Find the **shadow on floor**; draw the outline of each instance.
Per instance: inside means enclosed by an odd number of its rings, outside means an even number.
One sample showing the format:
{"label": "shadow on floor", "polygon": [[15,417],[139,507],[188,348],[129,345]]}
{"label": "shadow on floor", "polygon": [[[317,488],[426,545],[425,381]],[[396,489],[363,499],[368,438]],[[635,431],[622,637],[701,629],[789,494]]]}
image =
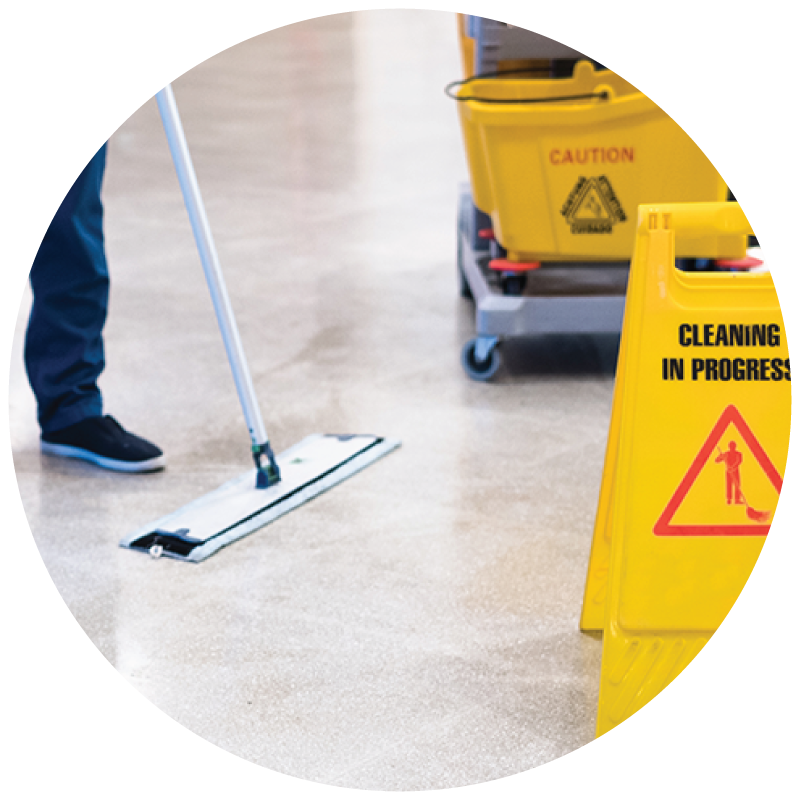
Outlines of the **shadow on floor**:
{"label": "shadow on floor", "polygon": [[600,334],[596,335],[580,334],[570,335],[554,334],[526,338],[510,339],[502,344],[502,354],[505,374],[519,380],[527,376],[560,376],[605,375],[613,377],[616,367],[620,338],[619,334]]}

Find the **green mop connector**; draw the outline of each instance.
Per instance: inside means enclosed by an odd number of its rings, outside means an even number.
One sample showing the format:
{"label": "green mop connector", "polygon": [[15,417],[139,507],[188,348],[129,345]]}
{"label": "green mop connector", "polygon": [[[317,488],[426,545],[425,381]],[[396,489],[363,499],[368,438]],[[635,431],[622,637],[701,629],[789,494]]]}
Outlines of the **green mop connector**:
{"label": "green mop connector", "polygon": [[[261,489],[267,488],[280,482],[281,478],[280,471],[271,447],[268,441],[260,445],[253,445],[252,450],[254,460],[257,472],[256,477],[256,488]],[[264,463],[264,457],[266,457],[266,466]]]}

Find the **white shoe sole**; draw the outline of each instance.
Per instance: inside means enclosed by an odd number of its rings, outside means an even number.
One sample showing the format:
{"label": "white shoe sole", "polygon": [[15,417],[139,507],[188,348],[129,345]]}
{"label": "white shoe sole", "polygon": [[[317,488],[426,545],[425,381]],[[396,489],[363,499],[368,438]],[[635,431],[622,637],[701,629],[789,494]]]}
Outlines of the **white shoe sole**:
{"label": "white shoe sole", "polygon": [[72,446],[41,441],[41,452],[47,455],[78,459],[86,461],[108,470],[130,473],[139,473],[155,471],[166,466],[166,457],[163,455],[140,462],[128,462],[101,456],[85,449]]}

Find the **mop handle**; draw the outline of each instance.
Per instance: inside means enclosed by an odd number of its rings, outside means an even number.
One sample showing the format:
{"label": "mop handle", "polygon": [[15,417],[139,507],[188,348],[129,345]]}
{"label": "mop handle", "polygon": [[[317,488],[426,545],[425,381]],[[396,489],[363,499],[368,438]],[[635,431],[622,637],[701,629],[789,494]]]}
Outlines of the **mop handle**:
{"label": "mop handle", "polygon": [[262,446],[269,441],[266,433],[218,258],[171,85],[169,84],[156,94],[156,99],[198,250],[242,408],[254,447]]}

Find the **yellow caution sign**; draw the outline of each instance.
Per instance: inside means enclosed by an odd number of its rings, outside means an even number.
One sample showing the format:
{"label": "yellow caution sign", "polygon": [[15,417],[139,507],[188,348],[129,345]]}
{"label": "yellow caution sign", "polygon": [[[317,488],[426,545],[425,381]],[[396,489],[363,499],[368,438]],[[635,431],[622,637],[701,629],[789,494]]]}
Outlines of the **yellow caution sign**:
{"label": "yellow caution sign", "polygon": [[790,413],[790,365],[781,312],[771,277],[767,271],[690,272],[675,268],[676,237],[682,253],[689,245],[699,258],[739,259],[744,256],[749,224],[736,202],[640,206],[607,455],[581,624],[584,629],[604,628],[604,640],[597,728],[598,736],[618,724],[652,699],[692,660],[727,615],[756,562],[775,511],[788,452]]}

